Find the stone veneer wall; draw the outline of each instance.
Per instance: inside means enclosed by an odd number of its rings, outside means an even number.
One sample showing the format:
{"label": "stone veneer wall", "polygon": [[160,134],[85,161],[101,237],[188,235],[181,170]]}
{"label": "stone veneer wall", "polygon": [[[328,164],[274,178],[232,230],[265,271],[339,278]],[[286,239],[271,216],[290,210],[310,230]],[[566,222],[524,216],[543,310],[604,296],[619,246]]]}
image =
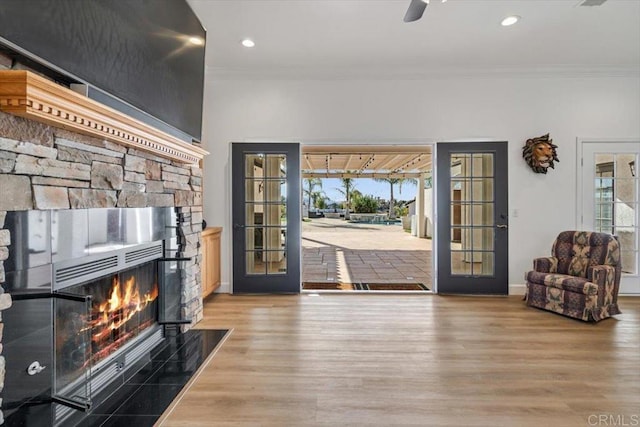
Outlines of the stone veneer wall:
{"label": "stone veneer wall", "polygon": [[[201,188],[202,172],[199,167],[176,162],[137,150],[0,112],[0,392],[4,384],[5,361],[2,355],[2,334],[1,311],[11,307],[11,298],[1,287],[5,280],[3,261],[8,258],[11,245],[9,230],[3,229],[7,211],[122,207],[178,207],[178,233],[181,250],[176,256],[192,258],[183,269],[182,315],[193,319],[192,325],[202,319],[202,307],[200,265],[202,259],[200,236],[202,229],[202,197]],[[191,325],[185,325],[182,330],[190,329]],[[0,410],[0,425],[3,420]]]}

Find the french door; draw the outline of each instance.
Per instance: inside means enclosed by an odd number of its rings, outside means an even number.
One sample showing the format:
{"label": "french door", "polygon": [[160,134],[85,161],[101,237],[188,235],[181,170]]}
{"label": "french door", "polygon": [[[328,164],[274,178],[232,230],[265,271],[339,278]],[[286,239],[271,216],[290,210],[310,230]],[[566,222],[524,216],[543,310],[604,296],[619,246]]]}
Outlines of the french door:
{"label": "french door", "polygon": [[233,293],[300,293],[300,234],[301,230],[300,201],[301,194],[300,181],[300,153],[299,144],[290,143],[232,143],[232,210],[233,232]]}
{"label": "french door", "polygon": [[508,209],[507,142],[474,142],[470,143],[437,143],[436,148],[436,202],[437,206],[436,235],[437,292],[445,294],[483,294],[508,295]]}
{"label": "french door", "polygon": [[616,235],[619,239],[621,251],[622,275],[620,286],[620,293],[629,294],[640,294],[640,226],[639,200],[640,196],[640,179],[638,171],[640,156],[640,141],[579,141],[578,151],[580,170],[578,180],[580,187],[578,193],[578,224],[580,229],[604,232]]}

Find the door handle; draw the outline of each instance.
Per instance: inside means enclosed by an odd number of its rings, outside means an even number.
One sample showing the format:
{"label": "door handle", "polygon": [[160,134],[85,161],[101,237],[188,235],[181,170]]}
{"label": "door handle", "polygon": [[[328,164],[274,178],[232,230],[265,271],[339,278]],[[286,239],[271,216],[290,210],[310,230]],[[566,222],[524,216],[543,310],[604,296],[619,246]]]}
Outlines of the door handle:
{"label": "door handle", "polygon": [[233,227],[235,229],[240,229],[245,228],[245,225],[239,224],[234,224]]}
{"label": "door handle", "polygon": [[496,225],[496,229],[497,228],[507,229],[508,227],[508,225],[506,224],[500,224]]}

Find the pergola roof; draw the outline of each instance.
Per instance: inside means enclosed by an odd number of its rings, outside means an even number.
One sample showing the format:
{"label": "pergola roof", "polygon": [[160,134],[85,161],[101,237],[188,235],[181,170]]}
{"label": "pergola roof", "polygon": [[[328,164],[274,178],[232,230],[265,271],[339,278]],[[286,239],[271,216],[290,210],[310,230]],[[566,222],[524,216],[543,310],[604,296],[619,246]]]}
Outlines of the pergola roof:
{"label": "pergola roof", "polygon": [[432,170],[432,153],[431,146],[379,146],[363,145],[341,146],[310,146],[302,146],[302,175],[306,178],[359,178],[414,178]]}

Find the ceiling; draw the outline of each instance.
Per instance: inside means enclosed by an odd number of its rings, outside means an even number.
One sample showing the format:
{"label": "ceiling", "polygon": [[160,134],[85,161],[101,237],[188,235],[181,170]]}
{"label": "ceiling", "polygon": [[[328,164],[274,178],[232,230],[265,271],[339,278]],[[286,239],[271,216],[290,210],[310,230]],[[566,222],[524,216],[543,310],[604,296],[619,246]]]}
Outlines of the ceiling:
{"label": "ceiling", "polygon": [[[563,75],[622,74],[640,77],[640,0],[606,0],[602,6],[578,6],[581,0],[449,0],[445,3],[432,0],[421,20],[404,24],[403,17],[411,0],[187,0],[207,30],[207,77],[216,79],[256,79],[273,78],[302,79],[423,78],[448,76],[501,75]],[[343,177],[356,176],[411,177],[431,170],[430,147],[303,146],[302,169],[304,177]],[[501,27],[500,20],[513,14],[521,16],[520,22],[510,27]],[[242,48],[240,41],[249,37],[257,44],[252,49]]]}
{"label": "ceiling", "polygon": [[[396,77],[418,78],[455,74],[544,72],[581,73],[625,72],[640,76],[640,0],[608,0],[601,6],[590,7],[578,6],[579,0],[449,0],[445,3],[432,0],[421,20],[405,24],[402,19],[411,0],[187,0],[207,30],[207,74],[219,78],[334,78]],[[520,22],[510,27],[499,26],[501,19],[512,14],[522,16]],[[240,40],[251,37],[257,45],[250,49],[241,47]]]}

